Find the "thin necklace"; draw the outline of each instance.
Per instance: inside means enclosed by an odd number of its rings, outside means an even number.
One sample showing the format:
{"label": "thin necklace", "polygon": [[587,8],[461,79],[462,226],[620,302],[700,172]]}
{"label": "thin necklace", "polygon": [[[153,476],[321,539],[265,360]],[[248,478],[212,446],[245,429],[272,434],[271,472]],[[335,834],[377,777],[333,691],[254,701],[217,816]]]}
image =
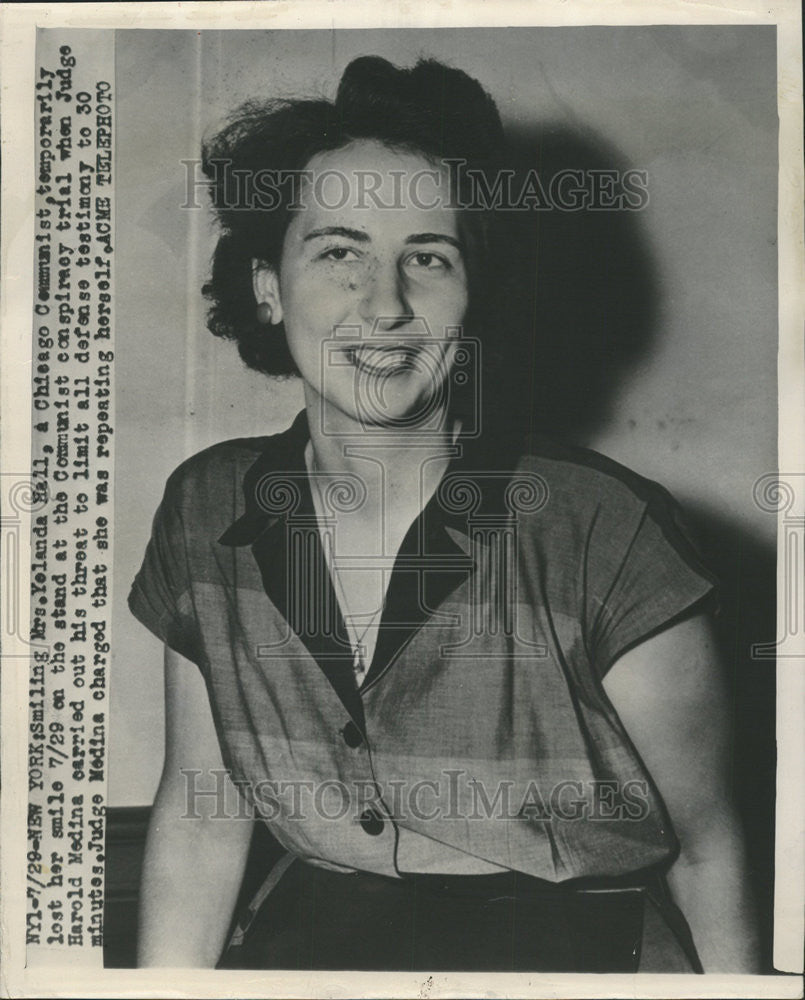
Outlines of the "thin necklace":
{"label": "thin necklace", "polygon": [[364,656],[365,648],[363,641],[385,607],[385,599],[359,634],[354,624],[355,615],[351,612],[339,571],[336,564],[335,555],[322,532],[321,527],[325,516],[324,505],[318,481],[319,469],[316,462],[311,442],[309,446],[309,464],[310,479],[313,486],[312,496],[316,510],[318,525],[326,562],[337,591],[338,597],[344,612],[343,619],[349,634],[353,657],[352,666],[357,685],[360,686],[365,677],[368,668]]}

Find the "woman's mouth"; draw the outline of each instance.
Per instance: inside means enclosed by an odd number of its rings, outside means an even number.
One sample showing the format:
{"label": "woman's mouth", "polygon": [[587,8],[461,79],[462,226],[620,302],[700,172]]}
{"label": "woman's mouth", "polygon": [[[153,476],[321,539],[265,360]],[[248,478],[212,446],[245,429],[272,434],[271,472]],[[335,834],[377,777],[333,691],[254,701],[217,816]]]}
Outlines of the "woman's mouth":
{"label": "woman's mouth", "polygon": [[375,345],[371,346],[363,345],[345,350],[349,363],[359,370],[368,374],[382,376],[388,376],[415,369],[417,356],[419,352],[418,348],[411,346],[395,344],[391,345]]}

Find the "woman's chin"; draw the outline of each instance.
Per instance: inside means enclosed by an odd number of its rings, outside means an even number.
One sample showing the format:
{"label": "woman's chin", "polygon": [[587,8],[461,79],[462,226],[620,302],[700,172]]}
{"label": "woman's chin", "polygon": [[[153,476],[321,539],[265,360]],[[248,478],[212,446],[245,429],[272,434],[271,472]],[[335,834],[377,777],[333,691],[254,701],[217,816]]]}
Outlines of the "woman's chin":
{"label": "woman's chin", "polygon": [[358,424],[361,430],[372,432],[386,430],[390,432],[405,431],[412,433],[434,433],[443,429],[446,397],[442,392],[436,395],[431,391],[422,391],[422,386],[412,385],[408,379],[397,377],[393,379],[385,379],[382,389],[374,392],[358,391],[348,394],[346,398],[332,400],[333,404],[348,418]]}
{"label": "woman's chin", "polygon": [[443,426],[447,397],[442,385],[436,386],[419,372],[406,372],[383,379],[372,393],[361,392],[358,398],[362,418],[373,426],[413,432],[431,432],[440,430]]}

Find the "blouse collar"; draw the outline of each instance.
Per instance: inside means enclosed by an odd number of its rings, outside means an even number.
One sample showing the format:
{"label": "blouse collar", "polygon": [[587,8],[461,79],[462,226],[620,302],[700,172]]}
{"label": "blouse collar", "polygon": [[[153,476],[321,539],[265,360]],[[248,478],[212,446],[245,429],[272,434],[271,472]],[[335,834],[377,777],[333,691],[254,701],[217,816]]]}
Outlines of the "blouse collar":
{"label": "blouse collar", "polygon": [[[312,515],[314,511],[304,455],[305,448],[310,437],[307,414],[303,408],[286,431],[268,438],[265,447],[245,473],[242,484],[245,511],[219,536],[218,543],[228,546],[251,545],[265,531],[290,518]],[[420,515],[429,534],[449,528],[465,539],[465,551],[469,542],[468,518],[509,517],[507,490],[514,469],[500,464],[506,448],[487,449],[484,441],[475,438],[468,440],[459,435],[447,468],[436,490]]]}

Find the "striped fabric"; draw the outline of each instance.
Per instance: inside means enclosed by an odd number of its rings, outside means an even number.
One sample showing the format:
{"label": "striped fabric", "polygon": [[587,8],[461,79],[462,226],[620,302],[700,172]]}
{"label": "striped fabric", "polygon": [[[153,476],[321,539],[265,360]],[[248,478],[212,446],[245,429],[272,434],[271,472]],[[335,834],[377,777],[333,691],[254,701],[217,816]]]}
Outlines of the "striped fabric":
{"label": "striped fabric", "polygon": [[282,435],[222,442],[188,459],[170,476],[129,601],[132,613],[170,647],[197,663],[207,683],[224,759],[242,794],[289,852],[319,866],[396,876],[406,872],[479,874],[512,868],[551,882],[634,873],[670,858],[678,845],[661,800],[602,689],[601,678],[623,652],[709,599],[714,589],[681,524],[677,505],[662,488],[591,452],[538,442],[525,454],[512,454],[502,442],[459,442],[442,482],[387,565],[393,568],[374,655],[359,691],[352,670],[352,651],[324,558],[304,460],[309,433],[304,411]]}

